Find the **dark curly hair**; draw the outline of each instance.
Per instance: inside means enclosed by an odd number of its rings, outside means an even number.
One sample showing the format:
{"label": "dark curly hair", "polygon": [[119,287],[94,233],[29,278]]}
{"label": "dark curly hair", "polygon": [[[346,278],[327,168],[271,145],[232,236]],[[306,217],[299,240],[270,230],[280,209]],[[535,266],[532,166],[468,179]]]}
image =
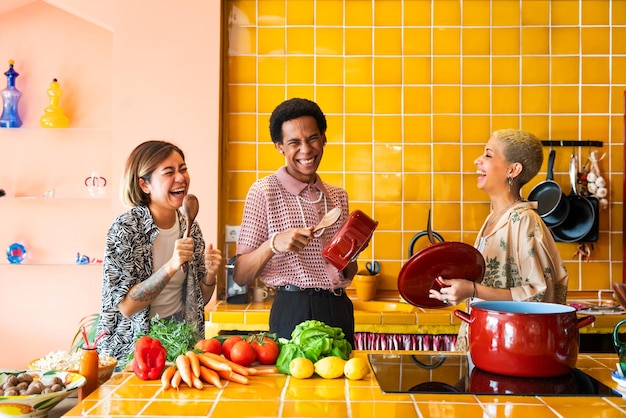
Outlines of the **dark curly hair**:
{"label": "dark curly hair", "polygon": [[271,138],[273,143],[282,143],[283,139],[282,127],[283,123],[297,118],[303,116],[312,116],[316,121],[319,130],[322,135],[326,133],[327,125],[325,116],[319,106],[314,102],[310,100],[301,98],[294,98],[284,101],[275,108],[270,117],[269,126]]}

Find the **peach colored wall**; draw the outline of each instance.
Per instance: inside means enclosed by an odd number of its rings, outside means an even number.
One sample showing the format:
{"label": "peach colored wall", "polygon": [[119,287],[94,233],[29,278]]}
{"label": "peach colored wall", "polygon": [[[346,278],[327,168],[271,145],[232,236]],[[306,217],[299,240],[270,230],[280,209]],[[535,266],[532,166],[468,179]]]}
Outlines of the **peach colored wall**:
{"label": "peach colored wall", "polygon": [[[157,2],[145,0],[94,2],[74,0],[35,1],[11,0],[0,3],[0,39],[6,40],[0,53],[0,68],[4,73],[7,59],[16,59],[17,87],[24,93],[19,109],[24,123],[22,129],[0,129],[0,151],[4,158],[0,176],[0,187],[8,192],[0,201],[0,249],[13,242],[26,241],[31,252],[23,265],[10,265],[2,253],[0,260],[0,289],[3,301],[0,305],[0,367],[24,368],[29,360],[55,350],[68,349],[81,317],[100,310],[101,270],[99,265],[76,266],[73,259],[76,250],[101,259],[106,230],[114,218],[125,209],[118,199],[119,178],[126,157],[133,147],[146,139],[163,138],[178,143],[186,153],[192,179],[191,192],[198,196],[201,206],[198,219],[208,242],[217,242],[217,211],[220,81],[220,3],[164,0]],[[61,102],[72,122],[69,130],[52,132],[38,128],[38,119],[47,103],[46,91],[51,76],[58,77],[65,92]],[[96,166],[109,182],[104,199],[90,199],[80,182]],[[41,198],[41,193],[55,187],[55,201]]]}

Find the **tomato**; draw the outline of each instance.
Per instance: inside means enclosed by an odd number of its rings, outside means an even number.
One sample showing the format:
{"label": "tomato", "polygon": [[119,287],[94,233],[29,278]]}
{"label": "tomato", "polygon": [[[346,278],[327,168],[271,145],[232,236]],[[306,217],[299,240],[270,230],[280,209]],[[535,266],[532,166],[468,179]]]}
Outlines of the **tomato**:
{"label": "tomato", "polygon": [[227,359],[231,359],[230,356],[231,348],[238,342],[243,341],[243,338],[239,336],[232,336],[223,341],[221,349],[222,349],[222,353]]}
{"label": "tomato", "polygon": [[266,365],[275,364],[277,358],[280,350],[278,345],[275,341],[270,338],[266,337],[260,337],[258,336],[251,339],[251,344],[255,351],[256,355],[256,359],[262,364]]}
{"label": "tomato", "polygon": [[213,353],[219,355],[222,353],[222,346],[219,340],[215,338],[208,339],[203,339],[197,342],[195,348],[204,352],[208,352]]}
{"label": "tomato", "polygon": [[234,362],[243,366],[250,366],[254,362],[256,358],[256,354],[254,349],[251,344],[243,340],[235,343],[232,347],[230,351],[230,360]]}

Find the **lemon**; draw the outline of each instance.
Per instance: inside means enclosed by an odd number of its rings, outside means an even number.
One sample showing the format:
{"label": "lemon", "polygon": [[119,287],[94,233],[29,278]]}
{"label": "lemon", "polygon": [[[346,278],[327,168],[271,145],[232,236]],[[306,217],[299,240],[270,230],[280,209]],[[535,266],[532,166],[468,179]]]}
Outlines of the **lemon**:
{"label": "lemon", "polygon": [[353,380],[359,380],[365,378],[370,372],[369,364],[366,360],[360,357],[355,357],[348,360],[345,364],[344,369],[344,373],[347,378]]}
{"label": "lemon", "polygon": [[330,379],[337,378],[343,376],[344,372],[344,368],[346,361],[341,358],[337,356],[329,356],[323,358],[319,360],[314,364],[316,373],[323,378]]}
{"label": "lemon", "polygon": [[290,361],[289,369],[290,375],[296,378],[303,379],[310,378],[313,374],[315,370],[313,362],[307,358],[300,357],[294,359]]}

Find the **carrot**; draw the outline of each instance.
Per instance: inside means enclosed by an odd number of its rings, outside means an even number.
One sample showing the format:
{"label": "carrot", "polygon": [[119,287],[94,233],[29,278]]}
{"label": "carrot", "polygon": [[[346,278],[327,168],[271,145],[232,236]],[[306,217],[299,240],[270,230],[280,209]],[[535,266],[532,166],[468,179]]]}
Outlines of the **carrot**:
{"label": "carrot", "polygon": [[186,356],[189,360],[190,366],[193,373],[193,376],[198,377],[200,377],[200,365],[199,360],[197,354],[193,351],[190,350],[185,353]]}
{"label": "carrot", "polygon": [[189,387],[193,387],[193,380],[191,368],[189,358],[183,354],[177,355],[177,357],[175,362],[182,379]]}
{"label": "carrot", "polygon": [[226,357],[219,356],[215,354],[206,352],[206,353],[202,354],[208,357],[213,358],[226,364],[235,372],[241,375],[246,376],[250,375],[249,369],[245,367],[225,358]]}
{"label": "carrot", "polygon": [[219,370],[228,371],[233,369],[230,366],[220,359],[227,360],[216,355],[213,357],[208,356],[206,352],[197,356],[201,364],[206,367],[213,370]]}
{"label": "carrot", "polygon": [[243,384],[247,384],[249,383],[249,379],[246,375],[242,375],[233,371],[217,371],[217,374],[221,377],[227,380],[237,383]]}
{"label": "carrot", "polygon": [[277,367],[273,365],[269,365],[271,366],[250,367],[247,368],[251,376],[252,375],[258,375],[273,374],[277,374],[279,373]]}
{"label": "carrot", "polygon": [[178,369],[176,369],[171,381],[171,387],[177,389],[179,388],[181,383],[182,379],[180,372]]}
{"label": "carrot", "polygon": [[200,366],[200,371],[201,379],[208,383],[213,385],[218,388],[221,389],[223,386],[218,374],[213,370],[204,366]]}
{"label": "carrot", "polygon": [[161,378],[162,388],[164,391],[169,389],[171,386],[171,381],[176,371],[176,368],[172,366],[168,366],[163,372]]}
{"label": "carrot", "polygon": [[204,386],[202,382],[199,377],[195,376],[193,376],[193,387],[200,390],[203,389]]}

